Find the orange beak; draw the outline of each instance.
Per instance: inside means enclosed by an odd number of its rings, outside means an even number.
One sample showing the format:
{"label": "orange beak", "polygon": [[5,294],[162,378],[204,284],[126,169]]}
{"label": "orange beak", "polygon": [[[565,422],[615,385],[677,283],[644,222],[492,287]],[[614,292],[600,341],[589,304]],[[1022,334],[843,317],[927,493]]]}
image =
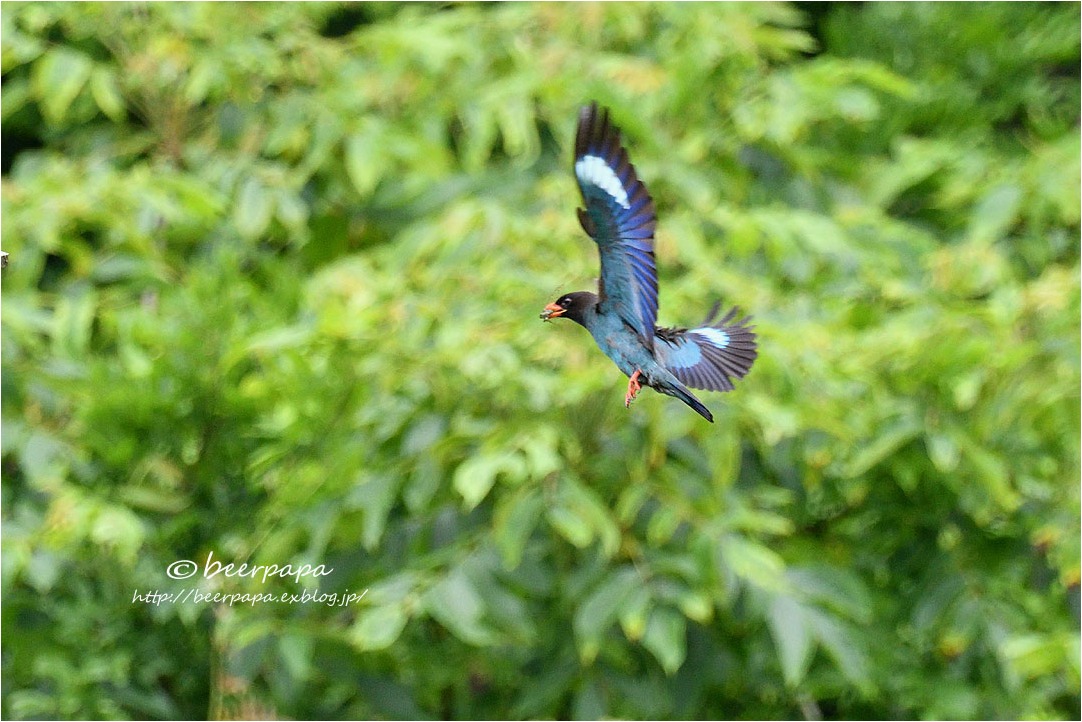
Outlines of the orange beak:
{"label": "orange beak", "polygon": [[553,303],[549,303],[540,315],[540,318],[546,321],[563,315],[567,310]]}

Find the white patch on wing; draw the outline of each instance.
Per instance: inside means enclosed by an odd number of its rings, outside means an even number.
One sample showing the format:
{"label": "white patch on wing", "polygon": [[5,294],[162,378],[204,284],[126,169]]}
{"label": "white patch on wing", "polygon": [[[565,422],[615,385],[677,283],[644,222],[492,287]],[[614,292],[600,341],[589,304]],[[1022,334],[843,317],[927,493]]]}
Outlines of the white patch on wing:
{"label": "white patch on wing", "polygon": [[587,155],[578,160],[575,164],[576,175],[581,183],[599,188],[606,193],[625,209],[630,207],[627,193],[616,174],[601,157]]}
{"label": "white patch on wing", "polygon": [[695,333],[704,337],[714,346],[720,349],[724,349],[729,345],[730,341],[729,335],[723,331],[715,328],[706,327],[692,330]]}
{"label": "white patch on wing", "polygon": [[687,368],[697,365],[702,358],[702,353],[698,345],[693,342],[688,342],[677,345],[666,341],[666,344],[675,351],[668,358],[669,363],[673,366],[679,368]]}

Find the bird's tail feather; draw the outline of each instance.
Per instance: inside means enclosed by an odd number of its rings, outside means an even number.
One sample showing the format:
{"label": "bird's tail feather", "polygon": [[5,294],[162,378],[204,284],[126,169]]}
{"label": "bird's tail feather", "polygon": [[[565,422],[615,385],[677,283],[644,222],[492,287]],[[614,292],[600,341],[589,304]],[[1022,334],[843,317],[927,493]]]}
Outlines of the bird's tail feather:
{"label": "bird's tail feather", "polygon": [[671,395],[678,398],[694,410],[712,424],[714,421],[712,414],[702,402],[698,399],[684,386],[678,382],[670,383]]}

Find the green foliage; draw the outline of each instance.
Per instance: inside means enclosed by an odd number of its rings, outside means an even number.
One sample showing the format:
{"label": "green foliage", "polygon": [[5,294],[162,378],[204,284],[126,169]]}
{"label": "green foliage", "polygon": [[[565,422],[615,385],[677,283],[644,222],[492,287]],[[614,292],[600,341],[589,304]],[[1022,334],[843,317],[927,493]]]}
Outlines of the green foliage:
{"label": "green foliage", "polygon": [[[1079,6],[1070,4],[859,4],[820,9],[818,43],[801,12],[782,4],[4,4],[0,11],[4,83],[3,272],[3,714],[10,718],[600,718],[1073,718],[1079,710]],[[594,283],[597,257],[575,222],[570,147],[578,106],[593,97],[609,106],[658,205],[662,323],[693,323],[720,297],[756,315],[761,357],[734,394],[706,396],[718,423],[710,426],[676,401],[649,392],[625,412],[622,377],[579,328],[536,319],[546,301]],[[134,592],[368,592],[349,606],[132,602]],[[209,555],[225,562],[333,567],[326,578],[169,577],[168,564]]]}

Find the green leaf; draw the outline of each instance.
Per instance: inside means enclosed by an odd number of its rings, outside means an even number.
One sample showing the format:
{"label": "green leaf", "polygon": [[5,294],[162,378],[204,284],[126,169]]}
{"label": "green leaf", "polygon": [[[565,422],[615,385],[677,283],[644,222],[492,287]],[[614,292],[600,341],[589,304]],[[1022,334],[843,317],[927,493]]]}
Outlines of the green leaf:
{"label": "green leaf", "polygon": [[714,606],[710,597],[705,592],[686,590],[679,594],[677,602],[681,612],[688,619],[704,624],[708,623],[713,616]]}
{"label": "green leaf", "polygon": [[443,474],[443,468],[439,461],[431,455],[423,455],[418,459],[416,467],[411,474],[408,482],[403,491],[403,499],[411,513],[418,513],[427,508],[444,483]]}
{"label": "green leaf", "polygon": [[482,596],[475,590],[471,581],[461,570],[455,569],[424,596],[424,605],[429,614],[461,640],[474,646],[485,646],[493,644],[497,641],[495,634],[483,623],[484,605]]}
{"label": "green leaf", "polygon": [[19,462],[30,481],[34,484],[48,484],[56,478],[64,475],[70,453],[66,444],[56,437],[50,431],[40,430],[31,433],[22,447],[19,451]]}
{"label": "green leaf", "polygon": [[836,95],[835,100],[836,106],[840,114],[853,121],[868,121],[876,119],[880,113],[880,106],[873,94],[862,88],[853,87],[840,90]]}
{"label": "green leaf", "polygon": [[233,217],[235,227],[242,237],[251,240],[259,238],[266,230],[273,216],[275,208],[275,197],[257,178],[249,177],[243,184],[237,197]]}
{"label": "green leaf", "polygon": [[642,641],[644,647],[650,651],[668,675],[673,675],[679,670],[686,656],[686,622],[684,617],[675,610],[665,607],[657,607],[651,612]]}
{"label": "green leaf", "polygon": [[999,646],[999,653],[1012,673],[1023,679],[1036,679],[1046,676],[1064,668],[1071,653],[1069,636],[1064,635],[1060,637],[1046,634],[1025,634],[1007,638]]}
{"label": "green leaf", "polygon": [[1016,221],[1022,197],[1021,189],[1011,184],[1001,184],[988,190],[978,203],[973,211],[967,233],[969,239],[981,243],[990,243],[1001,239]]}
{"label": "green leaf", "polygon": [[465,461],[456,469],[453,479],[453,486],[463,498],[465,507],[470,510],[477,506],[488,494],[500,473],[506,473],[511,481],[519,481],[525,476],[525,461],[515,452],[501,452],[489,453],[481,452]]}
{"label": "green leaf", "polygon": [[742,536],[729,534],[723,537],[720,543],[722,558],[730,570],[738,577],[762,589],[773,591],[783,591],[787,585],[784,576],[785,567],[781,557],[771,550]]}
{"label": "green leaf", "polygon": [[708,445],[705,450],[709,458],[710,467],[713,471],[713,483],[715,487],[722,490],[730,488],[737,479],[741,450],[740,439],[733,429],[718,429],[718,435],[714,443]]}
{"label": "green leaf", "polygon": [[90,87],[92,96],[101,111],[110,119],[117,122],[123,121],[126,117],[124,100],[119,88],[115,72],[111,67],[100,66],[94,69],[90,77]]}
{"label": "green leaf", "polygon": [[812,639],[802,606],[795,599],[783,594],[773,596],[769,607],[767,618],[787,686],[795,689],[803,680],[811,659]]}
{"label": "green leaf", "polygon": [[644,634],[652,603],[650,592],[646,585],[636,585],[624,600],[619,609],[619,620],[625,634],[630,641],[639,641]]}
{"label": "green leaf", "polygon": [[135,559],[146,535],[144,524],[138,516],[124,506],[104,506],[95,516],[90,534],[91,539],[104,547],[115,552],[122,560],[130,562]]}
{"label": "green leaf", "polygon": [[1007,463],[998,455],[967,438],[963,443],[963,449],[966,456],[977,469],[977,478],[981,484],[999,507],[1009,512],[1013,512],[1021,504],[1021,497],[1011,485],[1010,476]]}
{"label": "green leaf", "polygon": [[659,546],[669,541],[683,520],[679,511],[674,506],[660,506],[653,515],[647,527],[647,539],[652,545]]}
{"label": "green leaf", "polygon": [[923,424],[914,419],[906,417],[896,421],[872,441],[865,444],[852,456],[845,468],[844,472],[847,477],[859,477],[887,458],[903,445],[918,437],[923,431]]}
{"label": "green leaf", "polygon": [[85,54],[61,45],[50,50],[34,63],[32,70],[32,81],[35,93],[40,103],[46,120],[55,125],[59,125],[65,120],[68,110],[90,78],[93,67],[91,60]]}
{"label": "green leaf", "polygon": [[30,82],[26,79],[8,81],[4,84],[3,93],[3,103],[0,109],[0,120],[5,122],[33,100],[33,92]]}
{"label": "green leaf", "polygon": [[375,607],[380,605],[387,606],[403,606],[408,604],[408,600],[414,593],[418,584],[418,577],[415,573],[406,571],[399,573],[381,580],[369,586],[364,599]]}
{"label": "green leaf", "polygon": [[32,587],[40,593],[47,594],[55,585],[62,572],[61,565],[61,558],[57,555],[45,550],[38,550],[33,553],[26,564],[25,571],[28,581]]}
{"label": "green leaf", "polygon": [[570,477],[562,477],[560,481],[556,502],[548,513],[549,520],[561,535],[573,544],[581,548],[590,544],[595,538],[600,540],[602,552],[607,556],[612,556],[617,550],[620,539],[620,531],[611,513],[594,491]]}
{"label": "green leaf", "polygon": [[874,612],[873,600],[864,581],[859,574],[851,570],[823,564],[816,564],[798,568],[789,568],[786,573],[793,589],[799,592],[800,599],[813,602],[818,606],[836,613],[860,624],[867,624],[872,621]]}
{"label": "green leaf", "polygon": [[594,538],[594,531],[590,523],[575,511],[565,507],[548,508],[546,516],[553,528],[565,539],[573,545],[581,549],[585,548],[591,544]]}
{"label": "green leaf", "polygon": [[306,229],[309,217],[309,208],[296,193],[282,188],[277,195],[276,204],[278,220],[287,228],[300,234]]}
{"label": "green leaf", "polygon": [[642,582],[635,570],[629,567],[623,567],[610,572],[579,605],[574,617],[573,624],[576,637],[580,645],[580,655],[586,663],[591,661],[599,648],[599,640],[614,622],[621,607],[635,589],[642,586]]}
{"label": "green leaf", "polygon": [[387,168],[387,157],[381,140],[385,130],[378,124],[373,122],[366,125],[365,129],[346,138],[345,143],[345,163],[348,176],[357,192],[363,197],[372,193]]}
{"label": "green leaf", "polygon": [[472,509],[484,499],[493,486],[500,467],[501,459],[491,455],[481,454],[468,459],[456,469],[453,479],[453,487],[462,496],[466,509]]}
{"label": "green leaf", "polygon": [[384,649],[392,645],[399,637],[407,621],[408,617],[402,604],[389,604],[364,610],[358,616],[357,620],[350,633],[350,640],[360,649],[364,651],[372,651]]}
{"label": "green leaf", "polygon": [[126,486],[119,488],[118,497],[136,510],[148,511],[161,514],[178,514],[190,505],[190,499],[185,495],[179,492],[147,487]]}
{"label": "green leaf", "polygon": [[375,549],[382,538],[388,515],[397,497],[401,482],[401,478],[389,474],[376,476],[369,476],[365,474],[357,480],[346,502],[352,507],[361,509],[364,513],[361,534],[362,542],[366,549],[371,550]]}
{"label": "green leaf", "polygon": [[297,632],[287,632],[278,639],[278,649],[283,668],[296,680],[301,680],[307,677],[310,671],[314,645],[313,637]]}
{"label": "green leaf", "polygon": [[844,676],[866,694],[871,692],[873,687],[867,654],[859,643],[857,635],[849,628],[842,625],[836,620],[819,611],[808,609],[806,613],[806,620],[823,647],[831,656]]}
{"label": "green leaf", "polygon": [[597,682],[591,680],[583,683],[575,696],[572,719],[579,720],[599,720],[607,717],[604,696]]}
{"label": "green leaf", "polygon": [[549,474],[559,470],[563,465],[558,448],[559,440],[555,430],[548,427],[542,427],[531,433],[522,443],[522,449],[527,459],[531,477],[541,479]]}
{"label": "green leaf", "polygon": [[90,346],[93,324],[98,308],[98,296],[93,290],[83,289],[75,294],[63,297],[57,302],[53,320],[53,350],[59,356],[74,358],[84,357]]}
{"label": "green leaf", "polygon": [[502,500],[495,513],[493,522],[496,543],[500,550],[505,568],[511,571],[520,564],[527,543],[538,523],[544,509],[544,500],[538,490],[524,486],[515,494]]}
{"label": "green leaf", "polygon": [[207,59],[195,61],[190,70],[187,80],[184,85],[183,94],[186,101],[193,106],[197,105],[205,100],[211,87],[214,82],[215,76],[220,70],[214,63]]}

